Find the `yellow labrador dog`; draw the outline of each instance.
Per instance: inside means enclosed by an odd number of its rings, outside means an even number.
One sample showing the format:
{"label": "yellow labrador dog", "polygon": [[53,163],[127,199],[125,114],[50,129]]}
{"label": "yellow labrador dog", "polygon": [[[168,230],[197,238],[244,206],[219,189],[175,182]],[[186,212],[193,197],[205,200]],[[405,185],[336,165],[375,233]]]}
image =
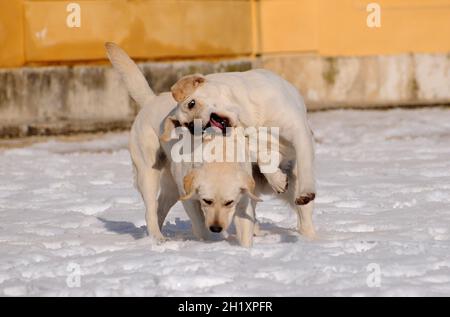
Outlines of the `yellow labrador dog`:
{"label": "yellow labrador dog", "polygon": [[[224,132],[227,127],[280,127],[280,143],[284,148],[293,150],[283,154],[285,161],[293,160],[296,164],[293,171],[296,182],[289,185],[294,187],[295,194],[294,199],[295,204],[302,206],[307,204],[314,200],[316,191],[314,173],[314,148],[312,134],[307,119],[306,108],[303,100],[296,88],[284,79],[267,70],[258,69],[245,72],[217,73],[205,76],[201,75],[190,75],[179,80],[172,88],[173,97],[179,103],[174,117],[183,125],[190,126],[195,119],[201,120],[203,128],[209,126]],[[286,177],[280,170],[268,172],[262,171],[272,186],[277,191],[284,192]]]}
{"label": "yellow labrador dog", "polygon": [[[146,218],[148,234],[159,240],[164,240],[161,230],[165,217],[183,192],[182,202],[185,209],[192,222],[193,234],[200,239],[207,239],[209,235],[208,229],[213,232],[219,232],[228,228],[230,218],[234,218],[240,244],[247,247],[251,246],[254,227],[254,205],[249,202],[259,199],[252,193],[255,186],[251,173],[251,163],[205,163],[196,167],[194,163],[184,162],[175,162],[172,158],[172,149],[177,140],[168,140],[166,134],[176,128],[172,120],[167,119],[173,117],[176,105],[171,93],[163,93],[157,96],[152,91],[143,75],[137,66],[121,48],[112,43],[106,43],[106,48],[108,56],[114,67],[119,73],[133,99],[142,107],[133,124],[130,135],[129,148],[134,167],[137,187],[143,198],[146,208]],[[165,138],[165,142],[160,141],[161,134]]]}
{"label": "yellow labrador dog", "polygon": [[[262,233],[257,225],[255,212],[257,204],[261,200],[255,195],[273,195],[274,193],[268,181],[259,169],[258,165],[253,165],[253,178],[231,163],[208,163],[197,169],[193,169],[185,178],[184,186],[186,194],[180,198],[184,201],[192,199],[199,200],[204,214],[206,223],[212,232],[219,232],[227,230],[233,219],[236,229],[237,239],[241,246],[250,247],[253,243],[253,236]],[[311,218],[314,202],[302,207],[303,213],[298,213],[298,231],[306,237],[312,239],[316,237],[316,232]],[[293,203],[294,191],[288,187],[287,191],[276,196],[289,204],[291,208],[298,210],[298,206]],[[292,165],[287,164],[283,169],[291,181],[295,181]],[[247,183],[246,188],[241,188],[243,183]]]}
{"label": "yellow labrador dog", "polygon": [[240,245],[246,247],[251,247],[253,243],[253,237],[255,230],[255,215],[256,203],[261,200],[253,193],[255,189],[255,183],[251,175],[237,163],[217,162],[215,163],[207,163],[196,169],[194,169],[184,177],[184,185],[186,194],[180,199],[183,201],[188,201],[193,199],[199,201],[202,210],[205,217],[206,226],[214,233],[219,233],[228,229],[230,224],[234,220],[236,231],[237,239]]}

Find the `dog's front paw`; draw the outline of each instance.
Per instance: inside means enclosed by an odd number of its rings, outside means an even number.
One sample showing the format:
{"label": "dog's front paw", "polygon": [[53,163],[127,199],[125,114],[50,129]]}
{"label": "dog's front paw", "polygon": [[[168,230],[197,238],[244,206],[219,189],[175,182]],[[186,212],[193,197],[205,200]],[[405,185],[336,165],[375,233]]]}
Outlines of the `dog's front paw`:
{"label": "dog's front paw", "polygon": [[162,235],[162,233],[158,232],[154,233],[150,231],[147,231],[147,237],[152,240],[156,242],[154,243],[161,244],[167,241],[167,238]]}
{"label": "dog's front paw", "polygon": [[279,194],[286,192],[286,191],[288,187],[288,178],[286,174],[284,173],[279,169],[274,173],[266,174],[264,174],[268,182],[273,189],[273,190]]}
{"label": "dog's front paw", "polygon": [[299,232],[308,239],[311,240],[316,240],[318,237],[314,229],[315,228],[300,228]]}
{"label": "dog's front paw", "polygon": [[254,226],[254,231],[253,236],[256,237],[260,237],[269,235],[269,232],[266,230],[261,229],[259,224],[257,221]]}
{"label": "dog's front paw", "polygon": [[297,199],[296,197],[295,204],[298,205],[305,205],[314,200],[315,198],[315,193],[306,193],[304,194],[300,194],[300,195]]}

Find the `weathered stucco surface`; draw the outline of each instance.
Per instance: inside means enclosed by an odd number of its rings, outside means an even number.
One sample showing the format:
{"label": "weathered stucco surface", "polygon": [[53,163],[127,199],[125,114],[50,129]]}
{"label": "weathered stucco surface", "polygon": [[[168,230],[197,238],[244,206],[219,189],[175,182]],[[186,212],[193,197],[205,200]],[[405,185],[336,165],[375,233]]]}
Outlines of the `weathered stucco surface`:
{"label": "weathered stucco surface", "polygon": [[[388,56],[327,58],[314,55],[267,55],[254,59],[239,59],[220,61],[155,62],[139,64],[151,86],[157,93],[168,90],[183,75],[195,73],[207,73],[230,71],[244,71],[252,68],[263,67],[274,71],[293,83],[302,93],[310,110],[349,107],[359,108],[374,107],[450,104],[450,55],[442,54],[411,54]],[[139,108],[129,97],[118,76],[108,64],[93,66],[65,66],[6,69],[0,70],[0,137],[12,137],[33,135],[66,134],[129,128]]]}
{"label": "weathered stucco surface", "polygon": [[450,55],[442,54],[403,54],[405,55],[385,56],[324,58],[312,55],[301,55],[265,56],[256,62],[257,66],[273,70],[294,84],[302,93],[310,109],[317,109],[347,107],[365,108],[363,107],[425,105],[450,104]]}
{"label": "weathered stucco surface", "polygon": [[[0,136],[7,137],[48,134],[65,134],[83,132],[103,131],[128,128],[131,124],[138,110],[138,106],[129,98],[125,88],[116,72],[110,66],[59,66],[55,67],[21,68],[0,70]],[[249,60],[229,60],[218,62],[200,62],[144,63],[140,66],[155,92],[168,91],[173,84],[182,76],[193,73],[206,73],[229,71],[242,71],[251,69],[253,63]]]}

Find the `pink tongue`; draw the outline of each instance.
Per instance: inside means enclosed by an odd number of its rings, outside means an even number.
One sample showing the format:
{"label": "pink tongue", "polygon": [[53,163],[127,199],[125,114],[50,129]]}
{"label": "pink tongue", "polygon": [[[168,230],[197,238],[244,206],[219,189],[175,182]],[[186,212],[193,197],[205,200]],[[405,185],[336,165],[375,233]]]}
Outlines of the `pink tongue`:
{"label": "pink tongue", "polygon": [[221,130],[223,130],[223,126],[218,122],[213,119],[210,119],[212,125],[220,129]]}

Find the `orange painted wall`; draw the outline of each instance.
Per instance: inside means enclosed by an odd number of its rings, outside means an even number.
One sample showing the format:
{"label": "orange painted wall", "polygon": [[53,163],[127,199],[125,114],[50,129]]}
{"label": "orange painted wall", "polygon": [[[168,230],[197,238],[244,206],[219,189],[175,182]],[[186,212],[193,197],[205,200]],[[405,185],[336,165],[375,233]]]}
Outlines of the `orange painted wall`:
{"label": "orange painted wall", "polygon": [[318,0],[260,0],[257,4],[257,30],[259,42],[257,50],[262,53],[296,52],[313,51],[317,51],[319,43],[318,33],[319,19],[319,9]]}
{"label": "orange painted wall", "polygon": [[[427,52],[431,53],[442,52],[450,52],[450,0],[382,0],[374,1],[352,0],[320,0],[320,4],[319,51],[320,55],[359,55],[392,54],[415,52]],[[381,6],[381,28],[368,28],[366,22],[368,14],[365,7],[372,2],[378,2]]]}
{"label": "orange painted wall", "polygon": [[[25,1],[25,54],[28,62],[105,59],[103,43],[107,41],[113,41],[124,47],[134,58],[163,58],[250,54],[252,49],[251,38],[250,1],[240,1],[216,0],[209,1],[187,0],[90,0],[68,1]],[[69,28],[66,24],[67,13],[66,8],[70,2],[77,2],[81,8],[81,28]]]}
{"label": "orange painted wall", "polygon": [[24,54],[24,40],[23,33],[24,35],[23,25],[23,0],[0,0],[0,67],[11,67],[23,65],[25,61]]}
{"label": "orange painted wall", "polygon": [[[36,62],[54,62],[87,61],[105,59],[103,43],[111,40],[122,46],[135,58],[154,59],[196,58],[226,56],[249,56],[253,54],[278,54],[311,52],[326,56],[349,56],[406,53],[411,52],[450,52],[450,0],[226,0],[4,0],[0,0],[0,67],[14,67]],[[366,22],[367,16],[366,5],[374,1],[381,5],[381,28],[368,28]],[[66,6],[73,1],[81,5],[81,28],[69,28],[66,24],[67,15]]]}
{"label": "orange painted wall", "polygon": [[[131,20],[130,9],[128,1],[122,0],[54,1],[24,1],[25,19],[25,56],[27,62],[68,61],[105,59],[103,42],[112,41],[122,44],[130,36],[129,27]],[[68,15],[67,6],[71,1],[79,4],[81,8],[81,28],[68,28],[66,21]]]}

